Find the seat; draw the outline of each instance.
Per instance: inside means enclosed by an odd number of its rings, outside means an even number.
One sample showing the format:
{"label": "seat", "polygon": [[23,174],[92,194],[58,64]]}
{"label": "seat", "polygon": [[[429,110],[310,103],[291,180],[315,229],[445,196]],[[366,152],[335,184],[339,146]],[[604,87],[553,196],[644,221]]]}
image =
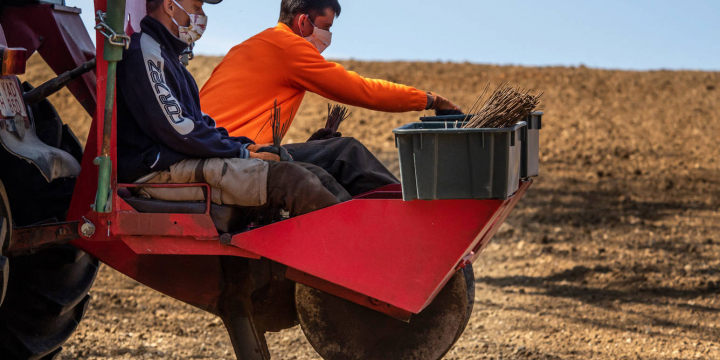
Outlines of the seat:
{"label": "seat", "polygon": [[[210,215],[219,233],[238,233],[259,226],[268,224],[277,220],[279,212],[274,209],[251,208],[223,205],[211,204]],[[144,198],[133,196],[131,192],[127,189],[120,189],[118,192],[119,196],[133,208],[140,213],[186,214],[204,214],[206,209],[206,202],[202,201],[167,201]]]}

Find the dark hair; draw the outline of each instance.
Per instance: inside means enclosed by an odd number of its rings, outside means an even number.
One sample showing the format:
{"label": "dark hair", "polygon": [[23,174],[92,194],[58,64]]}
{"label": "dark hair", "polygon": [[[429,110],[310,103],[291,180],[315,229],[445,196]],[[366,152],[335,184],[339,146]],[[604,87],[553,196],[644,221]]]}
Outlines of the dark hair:
{"label": "dark hair", "polygon": [[308,14],[311,16],[311,20],[319,16],[324,15],[326,9],[331,8],[335,13],[335,17],[339,17],[341,11],[341,7],[338,0],[282,0],[279,22],[280,22],[292,27],[292,22],[297,14]]}
{"label": "dark hair", "polygon": [[148,13],[148,14],[154,11],[158,8],[160,7],[163,2],[163,0],[147,0],[146,7],[146,13]]}

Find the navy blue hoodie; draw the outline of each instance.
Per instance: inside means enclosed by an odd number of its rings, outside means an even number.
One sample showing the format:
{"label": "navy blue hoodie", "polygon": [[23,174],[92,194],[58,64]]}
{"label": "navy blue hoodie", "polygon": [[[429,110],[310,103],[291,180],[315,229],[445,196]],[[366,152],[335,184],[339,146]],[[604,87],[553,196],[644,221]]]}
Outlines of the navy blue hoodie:
{"label": "navy blue hoodie", "polygon": [[192,158],[249,158],[247,147],[254,142],[244,137],[231,137],[224,128],[216,127],[215,121],[201,111],[197,84],[192,76],[182,64],[179,57],[188,46],[176,37],[162,24],[147,15],[141,22],[141,32],[132,35],[130,48],[123,53],[123,59],[118,65],[117,77],[118,119],[118,180],[123,183],[130,183],[151,172],[163,170],[180,161]]}

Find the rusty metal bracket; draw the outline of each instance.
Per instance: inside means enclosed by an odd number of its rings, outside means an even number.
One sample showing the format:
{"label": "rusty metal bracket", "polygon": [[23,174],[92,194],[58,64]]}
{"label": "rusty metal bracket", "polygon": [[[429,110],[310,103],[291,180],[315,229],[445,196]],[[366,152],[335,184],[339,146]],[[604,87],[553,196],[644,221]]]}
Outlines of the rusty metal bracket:
{"label": "rusty metal bracket", "polygon": [[46,225],[23,227],[13,229],[10,245],[5,253],[8,256],[15,256],[30,253],[46,247],[57,245],[65,244],[71,241],[81,238],[79,231],[79,222],[68,222],[66,223],[58,223]]}

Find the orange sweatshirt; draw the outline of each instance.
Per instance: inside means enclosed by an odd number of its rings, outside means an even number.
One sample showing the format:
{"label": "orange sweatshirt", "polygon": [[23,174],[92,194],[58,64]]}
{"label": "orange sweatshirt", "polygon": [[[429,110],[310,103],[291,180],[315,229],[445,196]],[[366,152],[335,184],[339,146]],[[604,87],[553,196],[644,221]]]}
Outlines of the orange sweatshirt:
{"label": "orange sweatshirt", "polygon": [[333,101],[378,111],[392,112],[423,111],[427,104],[427,94],[415,88],[386,81],[365,78],[345,69],[339,64],[327,61],[311,43],[296,34],[285,24],[280,23],[277,27],[268,29],[234,47],[214,70],[210,78],[200,92],[202,110],[216,120],[217,125],[225,128],[234,136],[245,136],[260,144],[272,142],[271,115],[275,99],[281,107],[283,120],[292,122],[307,91],[316,93]]}

